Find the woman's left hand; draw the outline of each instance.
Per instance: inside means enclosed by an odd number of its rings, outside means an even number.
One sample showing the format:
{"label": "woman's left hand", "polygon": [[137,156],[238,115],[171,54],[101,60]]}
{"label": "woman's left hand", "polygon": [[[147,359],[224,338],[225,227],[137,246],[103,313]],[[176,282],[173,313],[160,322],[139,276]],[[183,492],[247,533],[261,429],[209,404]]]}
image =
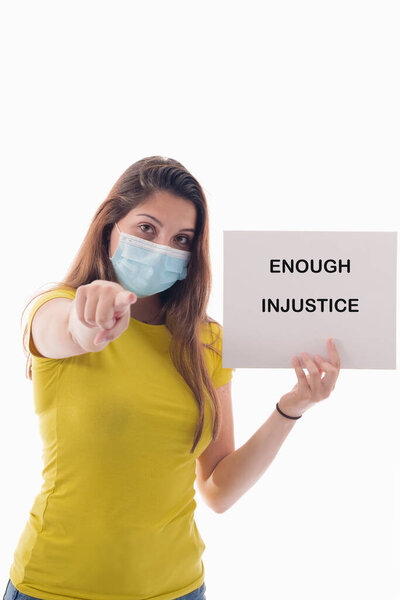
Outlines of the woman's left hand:
{"label": "woman's left hand", "polygon": [[[314,360],[305,352],[302,353],[302,358],[305,366],[309,372],[308,376],[304,373],[303,368],[297,356],[293,356],[292,364],[295,369],[298,381],[291,391],[280,398],[279,402],[279,406],[284,412],[290,416],[299,416],[312,406],[324,399],[328,398],[331,392],[334,388],[340,371],[340,358],[336,346],[330,337],[327,344],[328,348],[329,361],[326,361],[318,355],[314,355]],[[321,379],[321,373],[325,372],[325,376]]]}

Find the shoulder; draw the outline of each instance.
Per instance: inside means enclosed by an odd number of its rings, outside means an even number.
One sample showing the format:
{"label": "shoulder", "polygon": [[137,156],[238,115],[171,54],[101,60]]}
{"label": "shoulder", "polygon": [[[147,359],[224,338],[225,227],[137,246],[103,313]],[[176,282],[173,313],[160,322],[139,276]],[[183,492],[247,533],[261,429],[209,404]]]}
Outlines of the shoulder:
{"label": "shoulder", "polygon": [[223,329],[221,324],[213,320],[201,323],[201,335],[200,333],[201,340],[204,344],[212,346],[214,348],[221,348],[222,339],[223,335]]}
{"label": "shoulder", "polygon": [[214,320],[207,323],[202,324],[204,329],[203,340],[206,345],[205,350],[206,360],[209,361],[212,369],[212,380],[215,388],[218,388],[230,381],[232,379],[234,368],[222,367],[223,345],[223,328],[221,324]]}

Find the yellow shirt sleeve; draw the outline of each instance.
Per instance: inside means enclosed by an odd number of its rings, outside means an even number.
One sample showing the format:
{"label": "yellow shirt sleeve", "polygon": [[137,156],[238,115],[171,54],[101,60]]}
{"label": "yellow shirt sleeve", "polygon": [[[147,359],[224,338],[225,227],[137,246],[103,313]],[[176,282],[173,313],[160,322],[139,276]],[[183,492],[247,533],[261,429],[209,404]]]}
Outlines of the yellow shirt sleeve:
{"label": "yellow shirt sleeve", "polygon": [[213,334],[212,337],[213,340],[218,334],[218,331],[220,331],[219,335],[219,339],[214,342],[213,346],[220,352],[221,356],[211,350],[214,360],[214,368],[213,373],[211,378],[215,387],[218,388],[225,384],[231,380],[233,376],[233,368],[223,368],[222,365],[223,341],[223,328],[213,322],[212,327]]}

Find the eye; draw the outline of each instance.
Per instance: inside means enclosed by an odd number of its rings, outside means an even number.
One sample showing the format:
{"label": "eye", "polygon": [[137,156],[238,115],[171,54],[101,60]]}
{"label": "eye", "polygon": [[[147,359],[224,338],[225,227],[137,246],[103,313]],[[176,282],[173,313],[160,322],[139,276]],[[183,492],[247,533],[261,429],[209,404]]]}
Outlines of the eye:
{"label": "eye", "polygon": [[[140,229],[142,227],[150,227],[152,230],[152,226],[148,224],[143,224],[139,225]],[[148,233],[148,231],[143,231],[146,233]]]}
{"label": "eye", "polygon": [[187,242],[183,244],[185,245],[188,245],[190,242],[190,238],[189,238],[186,236],[178,236],[178,238],[180,238],[186,241]]}
{"label": "eye", "polygon": [[[190,237],[184,235],[180,235],[175,238],[182,241],[177,242],[182,245],[188,246],[189,245],[191,241]],[[155,230],[151,224],[140,224],[139,226],[140,230],[144,233],[150,233]],[[144,228],[149,227],[151,231],[144,229],[146,230],[141,229],[144,227]]]}

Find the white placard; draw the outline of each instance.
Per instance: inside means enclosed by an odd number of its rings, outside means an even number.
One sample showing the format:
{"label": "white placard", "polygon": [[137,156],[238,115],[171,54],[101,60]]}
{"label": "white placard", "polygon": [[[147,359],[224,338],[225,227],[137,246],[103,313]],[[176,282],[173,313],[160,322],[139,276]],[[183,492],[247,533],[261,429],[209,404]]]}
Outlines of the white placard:
{"label": "white placard", "polygon": [[396,369],[396,312],[397,232],[327,232],[305,231],[224,231],[223,367],[262,368],[292,368],[291,359],[305,351],[311,355],[319,354],[328,360],[327,339],[333,337],[340,355],[342,368],[365,369]]}

